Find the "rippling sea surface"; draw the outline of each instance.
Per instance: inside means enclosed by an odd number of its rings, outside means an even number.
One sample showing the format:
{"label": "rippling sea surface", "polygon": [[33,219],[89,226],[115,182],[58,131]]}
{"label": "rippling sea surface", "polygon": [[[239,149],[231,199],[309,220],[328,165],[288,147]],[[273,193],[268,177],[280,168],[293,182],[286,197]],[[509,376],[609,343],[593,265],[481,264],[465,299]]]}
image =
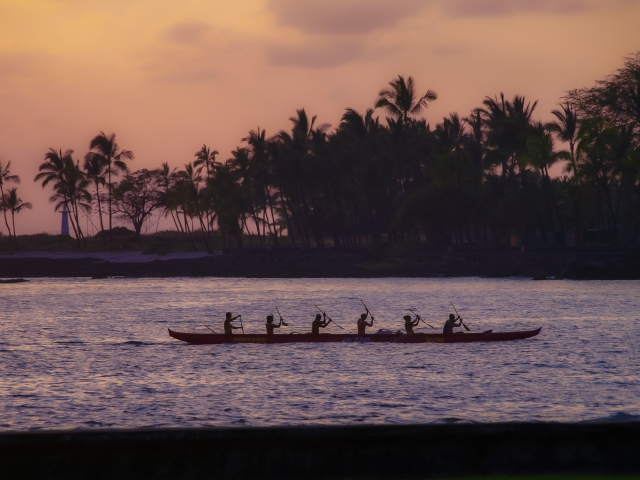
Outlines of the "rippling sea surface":
{"label": "rippling sea surface", "polygon": [[[0,430],[14,430],[111,427],[115,428],[374,423],[409,423],[455,421],[575,421],[622,417],[640,420],[640,281],[535,281],[516,279],[253,279],[175,279],[36,279],[24,284],[0,285]],[[207,333],[204,323],[220,331],[224,312],[242,313],[246,333],[264,332],[264,317],[278,306],[291,326],[281,331],[306,332],[319,304],[348,331],[355,331],[355,320],[362,311],[362,298],[377,318],[377,328],[399,329],[407,307],[415,309],[440,328],[454,303],[472,330],[506,331],[543,327],[540,335],[532,339],[492,344],[299,344],[271,345],[249,344],[193,346],[169,338],[166,329]]]}

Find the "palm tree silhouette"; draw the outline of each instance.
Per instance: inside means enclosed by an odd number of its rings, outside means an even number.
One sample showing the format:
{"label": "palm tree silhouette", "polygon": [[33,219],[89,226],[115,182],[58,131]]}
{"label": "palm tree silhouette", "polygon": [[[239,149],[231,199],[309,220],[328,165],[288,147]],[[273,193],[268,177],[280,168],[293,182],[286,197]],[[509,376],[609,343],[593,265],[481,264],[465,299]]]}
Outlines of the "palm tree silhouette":
{"label": "palm tree silhouette", "polygon": [[84,165],[84,170],[88,179],[94,183],[96,192],[96,199],[98,207],[98,213],[102,238],[104,243],[106,241],[106,236],[104,232],[104,228],[101,203],[101,198],[99,189],[100,185],[104,186],[106,182],[105,177],[105,165],[101,156],[89,153],[85,156]]}
{"label": "palm tree silhouette", "polygon": [[193,164],[194,167],[200,167],[196,169],[199,173],[204,165],[208,178],[212,176],[214,172],[215,162],[216,157],[219,153],[217,150],[211,151],[210,148],[203,144],[202,148],[195,154],[196,158]]}
{"label": "palm tree silhouette", "polygon": [[104,132],[100,132],[100,134],[93,138],[90,143],[90,151],[85,158],[90,157],[97,156],[100,162],[104,165],[109,193],[108,199],[109,207],[109,228],[110,240],[113,240],[112,213],[112,192],[113,188],[112,175],[116,175],[121,172],[125,172],[129,169],[124,160],[133,160],[134,156],[133,152],[126,150],[121,150],[115,139],[115,134],[111,134],[110,136],[106,136]]}
{"label": "palm tree silhouette", "polygon": [[[9,182],[20,183],[20,179],[18,175],[12,175],[10,172],[11,161],[8,161],[4,167],[1,161],[0,164],[0,198],[4,198],[5,193],[4,190],[4,184]],[[3,209],[3,214],[8,233],[11,242],[12,234],[8,221],[6,214],[6,210]]]}
{"label": "palm tree silhouette", "polygon": [[562,236],[560,243],[564,240],[564,221],[558,207],[549,172],[549,168],[560,159],[568,160],[570,157],[569,153],[565,151],[556,152],[554,149],[553,139],[551,134],[543,130],[539,124],[537,134],[530,135],[527,140],[527,151],[522,155],[523,166],[530,165],[541,173],[543,190],[547,192],[547,199],[549,214],[549,219],[552,227],[555,231],[552,208],[556,215]]}
{"label": "palm tree silhouette", "polygon": [[[241,140],[247,143],[251,153],[250,162],[248,169],[251,174],[251,180],[257,196],[261,198],[261,207],[264,215],[263,220],[265,224],[269,227],[270,232],[274,239],[276,247],[279,245],[278,232],[274,210],[274,200],[277,194],[272,193],[271,188],[273,185],[274,176],[271,168],[269,152],[269,142],[266,138],[266,132],[258,127],[257,130],[251,130],[247,136]],[[271,215],[271,221],[269,221],[268,211]],[[263,238],[265,235],[265,229],[263,225]]]}
{"label": "palm tree silhouette", "polygon": [[566,102],[560,105],[563,111],[555,109],[551,112],[557,119],[556,121],[548,123],[546,127],[549,132],[553,133],[556,138],[563,142],[569,143],[570,149],[571,160],[575,161],[575,144],[576,144],[579,125],[579,120],[577,112],[575,108],[572,104]]}
{"label": "palm tree silhouette", "polygon": [[[164,214],[165,218],[170,215],[173,221],[177,231],[182,232],[183,230],[179,217],[177,214],[177,204],[174,200],[175,194],[174,187],[176,176],[176,168],[171,169],[168,163],[163,162],[158,172],[160,191],[161,196],[163,199]],[[176,211],[176,215],[174,216],[174,211]]]}
{"label": "palm tree silhouette", "polygon": [[17,194],[17,188],[10,188],[7,193],[3,195],[2,202],[2,208],[5,213],[8,209],[11,213],[14,245],[17,251],[18,247],[15,224],[15,215],[25,209],[32,209],[32,204],[28,202],[24,202]]}
{"label": "palm tree silhouette", "polygon": [[632,143],[632,130],[630,126],[620,128],[609,123],[604,118],[591,118],[583,121],[577,135],[578,140],[577,155],[584,153],[583,166],[594,177],[597,185],[604,192],[608,210],[611,218],[611,228],[615,237],[617,237],[619,206],[619,200],[614,207],[612,187],[615,182],[617,173],[620,171],[621,163]]}
{"label": "palm tree silhouette", "polygon": [[405,123],[408,121],[410,115],[418,115],[422,109],[428,108],[428,103],[436,100],[437,96],[436,92],[429,90],[419,98],[416,98],[416,90],[414,80],[411,76],[405,81],[404,77],[399,75],[397,79],[389,82],[390,89],[384,89],[379,92],[379,97],[375,104],[375,108],[381,108],[395,118],[400,119]]}
{"label": "palm tree silhouette", "polygon": [[45,156],[45,162],[39,166],[39,172],[33,181],[42,181],[42,188],[46,187],[49,183],[53,183],[54,194],[49,198],[50,202],[55,203],[55,211],[59,211],[64,205],[71,214],[70,218],[79,250],[81,246],[81,240],[85,240],[79,222],[79,209],[90,210],[91,194],[86,190],[90,183],[86,178],[79,166],[79,162],[74,162],[72,156],[74,150],[56,151],[51,147]]}

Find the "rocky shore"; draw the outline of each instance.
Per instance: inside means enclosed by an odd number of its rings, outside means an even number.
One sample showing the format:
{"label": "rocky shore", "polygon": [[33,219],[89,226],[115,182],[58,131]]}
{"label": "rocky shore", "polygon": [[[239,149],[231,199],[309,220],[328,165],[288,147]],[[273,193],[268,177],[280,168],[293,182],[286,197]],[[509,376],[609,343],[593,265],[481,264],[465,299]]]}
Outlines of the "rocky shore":
{"label": "rocky shore", "polygon": [[378,249],[337,248],[317,249],[265,248],[228,249],[210,255],[202,252],[180,253],[165,255],[145,255],[139,252],[61,253],[38,252],[0,255],[0,278],[75,277],[193,277],[310,278],[351,277],[359,278],[396,276],[413,277],[445,277],[468,276],[497,277],[527,277],[537,279],[640,279],[640,248],[601,249],[559,248],[420,247],[389,248]]}

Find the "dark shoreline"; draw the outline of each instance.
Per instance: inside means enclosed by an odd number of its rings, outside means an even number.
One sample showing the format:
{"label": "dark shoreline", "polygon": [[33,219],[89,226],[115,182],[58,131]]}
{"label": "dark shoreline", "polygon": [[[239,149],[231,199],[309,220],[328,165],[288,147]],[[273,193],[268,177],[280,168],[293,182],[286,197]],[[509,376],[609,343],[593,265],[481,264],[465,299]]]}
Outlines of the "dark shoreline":
{"label": "dark shoreline", "polygon": [[35,253],[31,256],[0,255],[0,278],[83,277],[96,278],[117,277],[236,277],[259,278],[361,278],[406,277],[430,278],[445,277],[525,277],[539,279],[568,279],[585,280],[604,279],[609,280],[640,279],[640,248],[605,249],[551,248],[416,247],[412,248],[389,248],[376,251],[364,249],[300,249],[280,248],[230,249],[220,253],[199,258],[171,258],[149,261],[110,261],[91,253],[80,253],[71,258],[48,258]]}
{"label": "dark shoreline", "polygon": [[528,423],[326,426],[112,430],[0,433],[0,462],[3,479],[26,478],[102,479],[145,478],[187,479],[218,478],[230,479],[371,478],[433,478],[490,475],[589,474],[640,475],[640,422],[614,423]]}

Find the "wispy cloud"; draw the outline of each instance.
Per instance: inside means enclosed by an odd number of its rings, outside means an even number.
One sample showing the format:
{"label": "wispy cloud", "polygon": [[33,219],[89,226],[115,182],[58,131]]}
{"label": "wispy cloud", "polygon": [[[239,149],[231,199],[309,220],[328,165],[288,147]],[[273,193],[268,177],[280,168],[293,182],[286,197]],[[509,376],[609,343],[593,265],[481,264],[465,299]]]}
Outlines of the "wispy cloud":
{"label": "wispy cloud", "polygon": [[433,4],[437,4],[449,15],[462,17],[477,16],[504,16],[529,13],[536,14],[553,14],[568,15],[610,8],[618,8],[631,7],[640,4],[640,0],[427,0]]}
{"label": "wispy cloud", "polygon": [[38,59],[36,55],[28,53],[12,53],[0,52],[0,78],[5,78],[18,77],[32,74],[37,67],[38,63]]}
{"label": "wispy cloud", "polygon": [[326,0],[322,2],[311,2],[303,0],[268,0],[267,4],[268,8],[276,17],[280,24],[311,33],[348,34],[359,34],[393,26],[400,20],[418,12],[428,4],[428,0],[396,0],[392,2],[387,0]]}
{"label": "wispy cloud", "polygon": [[212,32],[212,27],[210,24],[202,22],[186,22],[177,24],[164,31],[161,36],[165,40],[171,42],[185,44],[190,44],[199,43],[205,39],[207,34]]}
{"label": "wispy cloud", "polygon": [[366,50],[363,42],[358,40],[336,41],[324,41],[314,41],[299,45],[273,44],[267,47],[266,53],[269,64],[276,66],[289,66],[311,68],[327,68],[342,65],[350,62],[364,55]]}
{"label": "wispy cloud", "polygon": [[159,41],[147,53],[147,57],[142,66],[144,73],[151,82],[174,83],[194,83],[211,82],[224,72],[228,72],[228,66],[233,64],[255,46],[254,40],[242,38],[232,31],[221,29],[204,22],[180,22],[160,32],[158,37]]}
{"label": "wispy cloud", "polygon": [[567,14],[587,11],[594,7],[595,2],[588,0],[445,0],[439,2],[444,10],[450,14],[457,16],[498,16],[511,15],[521,13],[558,13]]}

